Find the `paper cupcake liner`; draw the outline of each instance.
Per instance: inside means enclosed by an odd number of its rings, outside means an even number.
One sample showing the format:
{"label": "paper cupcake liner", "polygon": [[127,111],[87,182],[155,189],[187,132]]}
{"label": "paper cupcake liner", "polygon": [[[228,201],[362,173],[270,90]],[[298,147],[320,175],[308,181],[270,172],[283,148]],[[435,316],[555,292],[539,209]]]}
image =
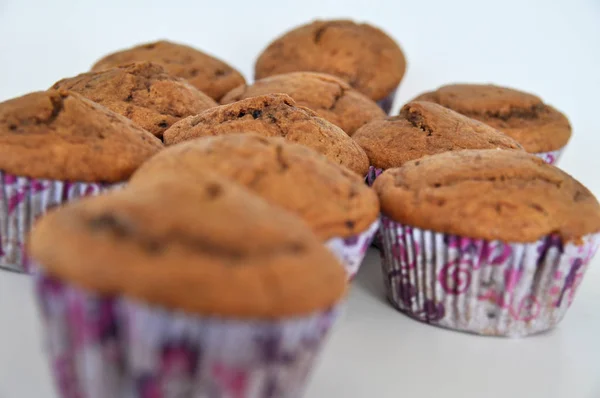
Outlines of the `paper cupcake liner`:
{"label": "paper cupcake liner", "polygon": [[375,234],[378,230],[379,224],[379,220],[376,220],[363,232],[354,236],[346,238],[333,238],[327,241],[325,244],[332,253],[337,257],[344,267],[350,281],[356,274],[366,254],[366,252],[372,241]]}
{"label": "paper cupcake liner", "polygon": [[367,174],[365,180],[368,186],[372,186],[376,179],[384,170],[380,168],[377,168],[373,166],[370,166]]}
{"label": "paper cupcake liner", "polygon": [[[365,180],[368,186],[372,186],[377,177],[384,171],[383,169],[374,167],[375,166],[370,166]],[[382,250],[381,235],[380,230],[377,230],[372,240],[372,246],[378,249],[378,250]]]}
{"label": "paper cupcake liner", "polygon": [[63,398],[94,398],[98,397],[183,398],[208,397],[241,398],[264,397],[295,397],[300,396],[326,335],[339,312],[337,308],[298,318],[269,321],[249,321],[220,319],[170,311],[122,297],[101,297],[60,281],[36,271],[36,290],[45,328],[45,338],[52,371],[59,396]]}
{"label": "paper cupcake liner", "polygon": [[562,244],[559,236],[547,236],[534,243],[522,244],[469,238],[433,232],[399,224],[383,215],[381,227],[384,246],[382,260],[382,265],[388,298],[397,309],[421,321],[452,329],[480,334],[515,337],[524,336],[548,330],[560,322],[571,304],[588,265],[600,243],[600,234],[585,235],[580,244]]}
{"label": "paper cupcake liner", "polygon": [[551,164],[553,165],[557,163],[564,150],[564,147],[554,151],[536,153],[533,155],[535,155],[543,159],[546,163]]}
{"label": "paper cupcake liner", "polygon": [[19,272],[28,272],[26,257],[24,250],[26,237],[37,218],[55,206],[81,197],[98,194],[111,186],[107,184],[36,179],[17,176],[0,171],[0,267]]}
{"label": "paper cupcake liner", "polygon": [[382,109],[383,109],[385,113],[389,115],[391,111],[393,105],[397,90],[397,88],[396,87],[390,94],[384,98],[378,101],[377,100],[377,105]]}

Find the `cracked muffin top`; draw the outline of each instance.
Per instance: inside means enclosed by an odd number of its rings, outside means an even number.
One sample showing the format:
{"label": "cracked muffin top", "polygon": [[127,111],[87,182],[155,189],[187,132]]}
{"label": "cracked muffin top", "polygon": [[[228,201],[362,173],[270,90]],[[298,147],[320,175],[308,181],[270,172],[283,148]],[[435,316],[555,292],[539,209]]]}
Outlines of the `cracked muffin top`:
{"label": "cracked muffin top", "polygon": [[365,150],[372,166],[383,169],[400,166],[406,162],[428,155],[449,151],[465,149],[509,149],[522,150],[521,146],[513,139],[485,124],[433,103],[413,101],[407,104],[402,108],[399,116],[373,121],[360,128],[352,137]]}
{"label": "cracked muffin top", "polygon": [[79,201],[51,212],[40,220],[29,236],[29,254],[48,274],[98,294],[130,297],[146,303],[202,315],[254,319],[276,319],[281,317],[305,315],[330,308],[342,298],[346,289],[346,276],[342,267],[302,221],[285,211],[268,204],[242,187],[216,176],[197,173],[193,184],[183,184],[170,178],[158,179],[149,184]]}
{"label": "cracked muffin top", "polygon": [[130,186],[153,180],[154,176],[167,173],[177,179],[209,169],[224,178],[229,178],[243,185],[273,204],[288,210],[304,219],[322,240],[337,237],[350,237],[365,231],[378,217],[379,209],[377,198],[374,192],[364,184],[364,179],[350,171],[331,162],[313,150],[278,137],[268,138],[252,134],[231,134],[187,141],[167,148],[142,166],[132,177]]}
{"label": "cracked muffin top", "polygon": [[435,91],[421,94],[414,100],[434,102],[464,115],[481,121],[503,132],[516,140],[530,153],[548,152],[560,149],[568,143],[571,135],[571,127],[567,117],[554,108],[546,104],[538,97],[521,91],[492,85],[466,84],[455,84],[441,87]]}
{"label": "cracked muffin top", "polygon": [[275,93],[285,93],[294,99],[298,105],[309,108],[315,112],[321,117],[338,126],[349,135],[353,134],[357,129],[371,120],[384,118],[386,115],[377,104],[351,87],[341,80],[332,76],[318,73],[304,72],[298,72],[273,76],[262,79],[249,86],[243,85],[233,90],[224,96],[221,102],[225,104],[241,100],[246,98]]}
{"label": "cracked muffin top", "polygon": [[513,242],[533,242],[550,234],[557,234],[565,241],[577,241],[585,235],[600,231],[600,205],[591,192],[576,180],[556,167],[547,164],[541,159],[524,151],[464,150],[433,155],[409,162],[398,168],[388,169],[375,180],[374,187],[379,196],[383,213],[400,223],[438,232],[479,239]]}
{"label": "cracked muffin top", "polygon": [[183,80],[169,75],[161,66],[147,62],[143,62],[114,68],[98,72],[89,72],[70,78],[63,79],[54,84],[52,88],[57,89],[64,89],[78,93],[89,99],[102,105],[130,119],[136,124],[160,138],[165,130],[182,118],[199,113],[204,110],[218,105],[212,99]]}
{"label": "cracked muffin top", "polygon": [[341,129],[333,124],[317,116],[312,110],[297,105],[292,98],[284,94],[271,94],[249,98],[234,103],[209,109],[195,116],[191,116],[176,123],[164,133],[164,143],[170,145],[195,138],[236,133],[254,133],[267,137],[282,137],[289,141],[306,146],[320,153],[333,162],[342,165],[363,176],[368,172],[369,162],[367,156],[361,147]]}
{"label": "cracked muffin top", "polygon": [[368,24],[360,24],[347,20],[332,20],[326,21],[318,20],[309,24],[298,27],[278,38],[269,45],[258,58],[255,67],[255,78],[259,79],[278,74],[301,71],[310,71],[331,74],[342,79],[355,89],[375,101],[383,99],[395,90],[405,73],[406,65],[404,54],[396,42],[381,30]]}
{"label": "cracked muffin top", "polygon": [[129,120],[107,109],[72,92],[50,90],[45,92],[36,92],[0,103],[0,170],[11,174],[33,178],[93,182],[118,182],[126,180],[143,162],[163,148],[162,143],[154,136],[135,125]]}
{"label": "cracked muffin top", "polygon": [[188,46],[163,40],[155,42],[143,44],[107,55],[101,59],[92,67],[92,71],[96,72],[132,63],[148,61],[162,66],[171,75],[185,79],[192,85],[218,102],[225,93],[238,86],[245,83],[244,77],[236,70],[221,60]]}

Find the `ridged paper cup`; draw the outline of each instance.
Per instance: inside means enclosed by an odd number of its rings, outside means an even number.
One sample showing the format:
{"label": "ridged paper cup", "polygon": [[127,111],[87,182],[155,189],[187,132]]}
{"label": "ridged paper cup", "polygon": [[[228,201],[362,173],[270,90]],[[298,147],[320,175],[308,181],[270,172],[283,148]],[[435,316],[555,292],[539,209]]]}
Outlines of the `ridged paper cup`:
{"label": "ridged paper cup", "polygon": [[[370,166],[366,177],[365,181],[367,185],[372,186],[376,179],[384,170],[380,168],[377,168],[373,166]],[[372,240],[372,246],[378,249],[378,250],[382,250],[381,234],[379,229],[377,230]]]}
{"label": "ridged paper cup", "polygon": [[384,98],[376,102],[379,107],[388,115],[390,115],[391,109],[392,109],[395,98],[397,92],[397,88],[396,88]]}
{"label": "ridged paper cup", "polygon": [[379,226],[379,220],[376,220],[363,232],[351,237],[343,238],[333,238],[327,241],[325,244],[328,248],[338,259],[341,262],[345,269],[349,280],[353,279],[359,269],[366,254],[368,248],[371,244]]}
{"label": "ridged paper cup", "polygon": [[533,154],[543,159],[546,163],[551,164],[553,165],[557,163],[565,148],[566,147],[564,147],[557,150],[546,152],[535,153]]}
{"label": "ridged paper cup", "polygon": [[0,171],[0,232],[1,236],[0,243],[0,268],[21,272],[29,272],[24,249],[27,235],[37,218],[52,208],[67,202],[86,196],[96,195],[114,186],[110,184],[81,182],[72,182],[56,180],[36,179],[18,176]]}
{"label": "ridged paper cup", "polygon": [[400,311],[420,321],[455,330],[487,335],[517,337],[530,335],[551,329],[561,321],[572,302],[590,261],[600,244],[600,234],[593,234],[583,237],[580,242],[563,244],[559,236],[547,236],[533,243],[510,243],[467,238],[424,230],[397,223],[383,215],[380,229],[383,237],[382,267],[388,299]]}
{"label": "ridged paper cup", "polygon": [[36,289],[43,320],[47,350],[58,393],[61,398],[138,397],[143,398],[172,397],[185,398],[208,397],[255,398],[262,397],[297,397],[301,395],[313,365],[328,332],[339,312],[339,307],[296,318],[254,321],[206,317],[169,310],[122,297],[98,296],[37,271],[35,275]]}
{"label": "ridged paper cup", "polygon": [[380,168],[377,168],[373,166],[370,166],[367,175],[365,179],[367,185],[372,186],[376,179],[384,170]]}

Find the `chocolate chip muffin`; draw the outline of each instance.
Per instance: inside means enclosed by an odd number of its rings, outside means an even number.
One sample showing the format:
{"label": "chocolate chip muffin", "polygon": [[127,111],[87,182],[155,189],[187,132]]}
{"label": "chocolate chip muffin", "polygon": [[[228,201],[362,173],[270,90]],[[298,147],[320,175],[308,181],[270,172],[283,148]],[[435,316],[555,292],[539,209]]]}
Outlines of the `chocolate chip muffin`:
{"label": "chocolate chip muffin", "polygon": [[[345,81],[353,88],[375,101],[385,101],[387,97],[393,96],[405,72],[406,64],[404,55],[397,43],[381,30],[368,24],[360,24],[346,20],[334,20],[324,21],[318,20],[309,24],[298,27],[286,33],[271,43],[258,58],[255,67],[255,78],[259,79],[278,74],[301,71],[311,71],[325,73],[337,76]],[[391,105],[391,101],[388,101],[386,113]]]}
{"label": "chocolate chip muffin", "polygon": [[46,92],[36,92],[0,103],[0,191],[0,229],[1,242],[0,251],[0,266],[19,271],[27,271],[23,250],[27,232],[37,217],[53,207],[83,196],[97,194],[127,179],[142,163],[162,149],[162,143],[148,132],[136,126],[129,120],[107,109],[72,92],[50,90]]}
{"label": "chocolate chip muffin", "polygon": [[181,79],[169,75],[161,66],[147,62],[131,64],[101,71],[85,73],[72,78],[63,79],[53,85],[53,89],[64,89],[78,93],[89,99],[102,105],[130,119],[135,123],[160,138],[165,130],[180,119],[200,112],[217,105],[212,99]]}
{"label": "chocolate chip muffin", "polygon": [[[170,147],[143,165],[131,180],[133,186],[154,179],[156,175],[169,172],[174,178],[209,170],[225,178],[232,179],[245,186],[271,203],[290,211],[305,220],[320,239],[333,249],[347,267],[350,275],[356,272],[377,225],[379,208],[376,196],[372,190],[365,185],[361,177],[342,167],[329,161],[323,156],[306,147],[278,138],[267,138],[251,134],[231,134],[191,140]],[[338,245],[342,240],[347,245]]]}
{"label": "chocolate chip muffin", "polygon": [[[345,276],[336,260],[321,244],[302,221],[281,209],[271,206],[235,183],[197,173],[193,185],[171,179],[156,179],[150,184],[75,203],[53,212],[39,222],[29,241],[30,254],[40,270],[36,282],[51,366],[61,395],[69,395],[74,384],[91,396],[122,397],[132,393],[136,396],[148,396],[157,391],[172,391],[173,386],[183,385],[190,394],[198,396],[209,390],[220,397],[231,393],[227,380],[213,377],[213,370],[226,366],[243,373],[252,391],[243,386],[236,392],[248,396],[269,392],[279,396],[298,396],[328,332],[339,311],[339,307],[346,290]],[[273,353],[273,348],[285,350],[286,361],[276,364],[264,352]],[[65,358],[86,358],[64,367]],[[71,383],[61,383],[65,376]]]}
{"label": "chocolate chip muffin", "polygon": [[[534,95],[508,88],[491,85],[469,84],[455,84],[441,87],[435,91],[426,93],[419,96],[415,100],[434,102],[467,116],[481,121],[503,132],[518,141],[529,152],[543,156],[547,153],[559,151],[567,145],[571,135],[571,127],[567,118],[560,112],[554,108],[542,102],[540,98]],[[557,152],[556,157],[561,154]],[[553,158],[552,163],[557,159]]]}
{"label": "chocolate chip muffin", "polygon": [[342,128],[348,135],[352,135],[357,129],[371,120],[385,118],[385,113],[372,101],[352,88],[344,82],[332,76],[318,73],[298,72],[268,77],[257,81],[251,86],[240,86],[224,96],[221,102],[225,104],[256,96],[275,93],[285,93],[294,99],[299,105],[312,109],[321,117]]}
{"label": "chocolate chip muffin", "polygon": [[132,63],[148,61],[163,66],[169,74],[185,79],[192,85],[218,102],[225,93],[238,86],[245,83],[244,77],[236,70],[224,62],[216,58],[191,47],[184,45],[162,40],[157,42],[143,44],[110,54],[101,59],[92,67],[92,71],[96,72]]}
{"label": "chocolate chip muffin", "polygon": [[403,163],[401,167],[387,170],[375,181],[374,188],[382,201],[383,269],[389,299],[399,310],[419,320],[445,327],[479,334],[518,337],[537,333],[550,329],[560,322],[570,305],[587,267],[600,244],[600,205],[590,191],[566,173],[523,151],[466,150],[446,152]]}
{"label": "chocolate chip muffin", "polygon": [[284,94],[270,94],[262,96],[253,97],[230,104],[209,109],[195,116],[191,116],[176,123],[164,133],[164,144],[171,145],[194,138],[237,133],[254,133],[267,137],[282,137],[289,141],[306,146],[320,153],[333,162],[344,166],[361,175],[366,175],[369,165],[369,161],[363,149],[342,130],[338,127],[317,116],[312,110],[297,105],[292,98]]}
{"label": "chocolate chip muffin", "polygon": [[414,101],[405,105],[398,116],[373,121],[360,128],[353,136],[355,140],[367,153],[371,165],[380,169],[385,169],[402,166],[405,162],[433,154],[464,149],[509,149],[522,150],[521,146],[513,139],[485,124],[433,103]]}

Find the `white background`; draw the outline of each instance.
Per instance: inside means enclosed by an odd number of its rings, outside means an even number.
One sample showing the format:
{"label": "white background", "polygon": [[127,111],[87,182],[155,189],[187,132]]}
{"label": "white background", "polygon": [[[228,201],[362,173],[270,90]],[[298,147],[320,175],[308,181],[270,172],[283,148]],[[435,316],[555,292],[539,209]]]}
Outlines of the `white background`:
{"label": "white background", "polygon": [[[422,1],[292,1],[124,1],[32,1],[0,0],[0,101],[35,90],[45,89],[58,79],[86,71],[96,59],[110,51],[161,38],[184,42],[225,59],[251,80],[253,60],[272,38],[289,28],[317,17],[349,17],[379,25],[401,43],[408,60],[408,71],[402,83],[395,109],[418,93],[451,82],[491,82],[531,91],[569,115],[575,133],[560,165],[599,195],[600,191],[598,146],[600,142],[600,0],[545,1],[505,0],[496,2],[456,0]],[[376,253],[371,253],[353,287],[347,313],[335,331],[307,391],[307,397],[354,397],[469,398],[473,397],[600,398],[600,257],[594,262],[565,321],[552,333],[521,340],[483,338],[446,331],[413,322],[389,307],[383,299]],[[51,383],[42,355],[37,320],[26,277],[0,272],[0,398],[52,398]]]}

